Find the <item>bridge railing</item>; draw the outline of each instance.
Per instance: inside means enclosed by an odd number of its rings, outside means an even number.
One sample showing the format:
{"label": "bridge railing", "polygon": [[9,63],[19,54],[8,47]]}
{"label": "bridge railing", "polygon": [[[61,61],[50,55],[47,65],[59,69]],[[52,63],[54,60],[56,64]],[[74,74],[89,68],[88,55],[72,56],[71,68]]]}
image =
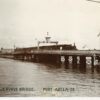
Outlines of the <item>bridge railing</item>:
{"label": "bridge railing", "polygon": [[81,55],[88,56],[86,55],[91,56],[96,55],[100,55],[100,50],[30,50],[32,51],[21,52],[23,51],[19,52],[15,52],[14,54],[52,54],[65,55],[78,55],[76,56],[80,55],[79,56]]}

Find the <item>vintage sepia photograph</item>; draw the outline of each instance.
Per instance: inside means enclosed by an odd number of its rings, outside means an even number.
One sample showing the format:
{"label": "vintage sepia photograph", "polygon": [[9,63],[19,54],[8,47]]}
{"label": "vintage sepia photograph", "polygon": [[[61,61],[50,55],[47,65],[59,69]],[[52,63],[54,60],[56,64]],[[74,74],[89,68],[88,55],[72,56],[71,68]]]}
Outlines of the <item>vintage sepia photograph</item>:
{"label": "vintage sepia photograph", "polygon": [[0,97],[99,97],[100,95],[100,0],[0,0]]}

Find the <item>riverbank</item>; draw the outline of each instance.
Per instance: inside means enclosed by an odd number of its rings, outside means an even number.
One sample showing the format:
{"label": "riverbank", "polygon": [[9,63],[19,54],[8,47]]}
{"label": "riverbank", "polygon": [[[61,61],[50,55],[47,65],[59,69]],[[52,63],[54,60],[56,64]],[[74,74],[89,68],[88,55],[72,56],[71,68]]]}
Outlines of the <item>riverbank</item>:
{"label": "riverbank", "polygon": [[14,56],[12,55],[0,55],[0,58],[3,58],[14,59]]}

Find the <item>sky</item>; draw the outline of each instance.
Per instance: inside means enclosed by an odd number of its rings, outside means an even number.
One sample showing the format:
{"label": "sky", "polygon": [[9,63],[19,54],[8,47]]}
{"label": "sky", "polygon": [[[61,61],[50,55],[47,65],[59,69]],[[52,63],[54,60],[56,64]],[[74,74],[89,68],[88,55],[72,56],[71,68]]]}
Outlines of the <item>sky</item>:
{"label": "sky", "polygon": [[49,32],[49,35],[52,37],[51,40],[58,40],[59,42],[60,43],[73,44],[75,43],[78,49],[83,49],[84,45],[86,45],[84,49],[100,49],[100,37],[97,37],[100,31],[100,3],[92,2],[85,0],[0,0],[0,47],[7,48],[13,48],[14,44],[17,47],[28,47],[37,45],[38,40],[42,41],[46,35],[47,32]]}

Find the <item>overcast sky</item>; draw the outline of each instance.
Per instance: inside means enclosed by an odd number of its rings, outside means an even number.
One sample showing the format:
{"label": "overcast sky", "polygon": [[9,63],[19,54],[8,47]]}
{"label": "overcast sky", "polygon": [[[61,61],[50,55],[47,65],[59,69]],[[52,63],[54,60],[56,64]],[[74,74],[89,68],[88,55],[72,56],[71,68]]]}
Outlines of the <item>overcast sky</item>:
{"label": "overcast sky", "polygon": [[47,31],[52,36],[52,40],[57,40],[61,42],[62,43],[72,43],[72,45],[75,41],[77,47],[80,49],[85,45],[87,45],[87,49],[94,48],[100,49],[100,37],[97,37],[97,35],[100,31],[100,3],[92,2],[84,0],[0,0],[0,47],[8,48],[13,47],[14,43],[17,47],[22,47],[33,46],[36,44],[37,40],[43,40],[46,33]]}

